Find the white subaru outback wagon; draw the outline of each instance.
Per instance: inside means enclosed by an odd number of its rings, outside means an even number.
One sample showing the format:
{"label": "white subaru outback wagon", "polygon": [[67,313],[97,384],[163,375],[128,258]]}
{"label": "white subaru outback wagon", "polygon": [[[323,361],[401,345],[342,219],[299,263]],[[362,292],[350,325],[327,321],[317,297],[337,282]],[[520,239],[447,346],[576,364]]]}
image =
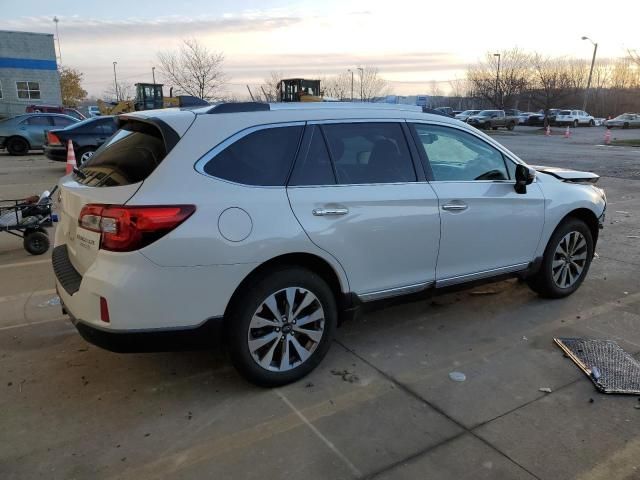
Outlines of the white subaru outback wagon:
{"label": "white subaru outback wagon", "polygon": [[56,233],[53,261],[57,288],[65,309],[84,339],[114,351],[137,351],[178,346],[183,339],[222,335],[236,369],[256,384],[272,386],[294,381],[311,371],[327,353],[338,322],[365,303],[503,275],[520,275],[539,295],[558,298],[574,293],[587,274],[605,212],[605,193],[595,185],[597,174],[530,166],[489,137],[460,121],[408,107],[365,104],[286,104],[228,103],[191,110],[170,109],[121,115],[119,130],[78,170],[60,180],[60,223]]}

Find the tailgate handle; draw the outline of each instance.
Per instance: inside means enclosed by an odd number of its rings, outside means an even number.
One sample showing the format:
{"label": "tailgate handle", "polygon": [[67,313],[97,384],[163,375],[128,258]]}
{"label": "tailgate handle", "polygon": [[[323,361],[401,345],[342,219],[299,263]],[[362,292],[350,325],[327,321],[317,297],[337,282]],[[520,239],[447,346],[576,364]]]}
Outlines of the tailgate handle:
{"label": "tailgate handle", "polygon": [[313,210],[312,213],[315,216],[321,216],[340,215],[344,215],[348,213],[348,209],[346,208],[319,208]]}

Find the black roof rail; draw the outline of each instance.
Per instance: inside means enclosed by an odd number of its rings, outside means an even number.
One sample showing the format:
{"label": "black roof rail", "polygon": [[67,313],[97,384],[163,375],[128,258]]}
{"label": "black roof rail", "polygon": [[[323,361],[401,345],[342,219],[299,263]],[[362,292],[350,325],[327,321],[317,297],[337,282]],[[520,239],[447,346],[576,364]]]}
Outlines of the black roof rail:
{"label": "black roof rail", "polygon": [[262,102],[230,102],[228,103],[222,103],[215,106],[206,112],[209,114],[238,113],[247,112],[270,111],[270,104]]}

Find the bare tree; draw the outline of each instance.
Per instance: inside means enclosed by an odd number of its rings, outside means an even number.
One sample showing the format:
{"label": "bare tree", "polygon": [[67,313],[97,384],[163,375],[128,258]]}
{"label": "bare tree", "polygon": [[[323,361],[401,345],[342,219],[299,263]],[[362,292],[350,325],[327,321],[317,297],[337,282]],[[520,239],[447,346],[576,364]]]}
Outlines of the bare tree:
{"label": "bare tree", "polygon": [[640,66],[640,49],[628,49],[628,55],[629,59],[637,65]]}
{"label": "bare tree", "polygon": [[178,51],[159,52],[157,56],[160,64],[159,70],[164,82],[173,86],[175,91],[207,100],[217,100],[224,95],[224,88],[228,78],[223,71],[224,55],[219,52],[211,52],[204,46],[194,39],[186,39],[182,44]]}
{"label": "bare tree", "polygon": [[379,68],[372,66],[358,67],[358,81],[357,85],[360,89],[355,92],[356,97],[360,96],[361,100],[367,102],[371,101],[375,98],[384,96],[388,94],[390,90],[389,83],[379,75]]}
{"label": "bare tree", "polygon": [[117,82],[117,92],[115,84],[110,84],[104,91],[102,96],[106,100],[113,102],[118,102],[124,100],[131,100],[135,97],[134,88],[131,83],[125,81]]}
{"label": "bare tree", "polygon": [[[529,84],[531,76],[530,61],[530,55],[514,47],[514,49],[501,51],[499,57],[488,51],[484,60],[469,68],[467,72],[467,79],[471,88],[477,96],[486,100],[498,108],[516,103]],[[500,68],[498,72],[498,61]]]}
{"label": "bare tree", "polygon": [[278,101],[278,87],[281,81],[286,75],[281,71],[269,71],[269,76],[265,78],[260,86],[260,93],[263,97],[265,102],[274,102]]}
{"label": "bare tree", "polygon": [[580,90],[582,72],[565,59],[546,56],[539,54],[535,54],[531,57],[533,69],[533,77],[531,83],[531,93],[535,103],[539,104],[545,111],[554,107],[569,96],[576,93]]}
{"label": "bare tree", "polygon": [[341,101],[350,100],[355,96],[357,95],[355,90],[357,87],[355,81],[353,83],[353,93],[352,90],[352,74],[349,72],[342,72],[341,74],[326,78],[321,78],[321,88],[323,96],[337,99]]}

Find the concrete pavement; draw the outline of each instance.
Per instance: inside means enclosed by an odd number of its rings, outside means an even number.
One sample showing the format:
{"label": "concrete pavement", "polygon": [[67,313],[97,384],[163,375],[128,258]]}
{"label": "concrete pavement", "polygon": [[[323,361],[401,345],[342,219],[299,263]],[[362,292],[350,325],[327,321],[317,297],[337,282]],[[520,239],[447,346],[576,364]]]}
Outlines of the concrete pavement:
{"label": "concrete pavement", "polygon": [[[570,144],[517,130],[515,134],[495,136],[528,162],[598,170],[609,201],[607,224],[597,248],[599,256],[580,290],[566,300],[540,300],[524,284],[511,280],[372,312],[342,326],[326,359],[310,376],[295,384],[272,390],[257,389],[240,379],[221,352],[193,352],[121,355],[103,351],[81,339],[53,301],[53,276],[46,258],[29,256],[13,238],[0,238],[0,421],[0,478],[191,478],[418,479],[581,479],[640,478],[640,402],[634,396],[599,395],[585,376],[551,343],[554,336],[583,336],[614,339],[634,355],[640,353],[640,243],[640,183],[632,173],[640,170],[640,149],[628,148],[614,156],[586,141]],[[15,160],[0,153],[0,191],[18,195],[34,194],[54,183],[65,167],[35,155]],[[453,382],[448,376],[453,370],[466,374],[465,382]],[[539,392],[539,387],[551,387],[552,393]]]}

